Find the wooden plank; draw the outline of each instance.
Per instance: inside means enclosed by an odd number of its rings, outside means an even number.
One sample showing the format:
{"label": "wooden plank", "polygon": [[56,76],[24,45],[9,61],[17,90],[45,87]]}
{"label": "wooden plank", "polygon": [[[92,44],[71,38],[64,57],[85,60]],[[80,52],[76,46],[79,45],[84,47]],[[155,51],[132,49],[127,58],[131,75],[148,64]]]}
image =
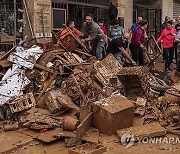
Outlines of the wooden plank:
{"label": "wooden plank", "polygon": [[66,64],[65,66],[71,67],[72,66],[76,66],[87,65],[91,65],[93,63],[76,63],[74,64]]}
{"label": "wooden plank", "polygon": [[129,134],[133,134],[135,138],[137,137],[141,138],[139,137],[153,137],[166,135],[166,131],[164,127],[163,129],[162,125],[161,127],[159,123],[153,123],[151,124],[143,125],[135,127],[131,127],[126,129],[117,130],[116,132],[119,138],[121,138],[124,134],[129,133]]}
{"label": "wooden plank", "polygon": [[58,55],[55,55],[55,57],[59,59],[65,63],[65,64],[69,64],[69,62],[65,59]]}
{"label": "wooden plank", "polygon": [[46,67],[42,65],[35,63],[34,66],[39,69],[42,70],[44,70],[45,71],[53,74],[55,72],[53,70]]}
{"label": "wooden plank", "polygon": [[92,124],[92,113],[88,114],[88,115],[80,124],[77,128],[76,133],[76,141],[79,142],[77,141],[81,140],[85,133],[86,132],[88,131]]}
{"label": "wooden plank", "polygon": [[91,57],[93,56],[78,49],[75,49],[74,52],[75,52],[85,55],[89,57]]}

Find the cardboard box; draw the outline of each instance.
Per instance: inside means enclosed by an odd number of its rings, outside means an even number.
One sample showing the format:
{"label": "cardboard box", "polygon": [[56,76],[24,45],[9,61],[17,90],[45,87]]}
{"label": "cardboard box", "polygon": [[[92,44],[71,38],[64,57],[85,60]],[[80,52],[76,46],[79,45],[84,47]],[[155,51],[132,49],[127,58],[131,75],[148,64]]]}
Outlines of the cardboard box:
{"label": "cardboard box", "polygon": [[130,127],[133,125],[133,117],[134,113],[133,109],[133,105],[130,100],[129,100],[122,96],[118,95],[114,95],[114,96],[109,97],[93,103],[93,108],[94,112],[93,119],[93,123],[94,127],[99,129],[99,131],[105,134],[110,135],[114,134],[116,131],[116,130],[125,128]]}

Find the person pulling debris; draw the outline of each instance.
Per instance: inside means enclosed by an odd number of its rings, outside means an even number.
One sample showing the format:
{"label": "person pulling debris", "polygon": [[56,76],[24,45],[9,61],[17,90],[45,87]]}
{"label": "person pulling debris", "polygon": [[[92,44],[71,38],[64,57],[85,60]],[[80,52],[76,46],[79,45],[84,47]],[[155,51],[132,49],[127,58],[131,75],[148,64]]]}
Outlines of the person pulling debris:
{"label": "person pulling debris", "polygon": [[[79,30],[75,28],[75,24],[74,21],[70,20],[67,20],[66,25],[63,25],[66,27],[60,32],[59,36],[60,40],[64,39],[65,37],[69,35],[69,31],[72,30],[74,34],[78,36],[82,35],[82,34]],[[60,41],[58,39],[56,47],[60,45]]]}
{"label": "person pulling debris", "polygon": [[82,34],[79,30],[75,28],[75,24],[74,21],[70,20],[67,20],[65,27],[66,28],[62,30],[60,34],[60,39],[62,39],[69,34],[68,32],[70,31],[67,29],[71,29],[74,33],[75,34],[78,36],[80,36]]}
{"label": "person pulling debris", "polygon": [[108,46],[107,51],[113,54],[114,56],[118,61],[121,65],[124,65],[125,61],[125,57],[128,61],[129,63],[130,61],[130,63],[135,65],[136,64],[130,57],[125,50],[127,48],[128,44],[128,39],[130,38],[130,34],[126,32],[122,37],[119,37],[114,39],[110,42]]}
{"label": "person pulling debris", "polygon": [[103,53],[106,40],[106,37],[100,27],[97,23],[93,21],[93,17],[92,14],[87,14],[85,18],[85,22],[83,24],[83,36],[86,38],[82,40],[85,42],[93,41],[92,42],[92,54],[94,57],[95,55],[98,60],[102,60],[103,58]]}

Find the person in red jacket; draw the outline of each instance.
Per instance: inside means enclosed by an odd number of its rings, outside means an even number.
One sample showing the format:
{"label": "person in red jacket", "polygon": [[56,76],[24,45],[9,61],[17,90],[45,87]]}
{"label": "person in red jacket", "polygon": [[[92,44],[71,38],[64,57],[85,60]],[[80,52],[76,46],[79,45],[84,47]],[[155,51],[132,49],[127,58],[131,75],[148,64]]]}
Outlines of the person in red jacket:
{"label": "person in red jacket", "polygon": [[171,71],[170,65],[171,65],[173,59],[174,53],[174,41],[176,33],[176,29],[172,27],[172,23],[173,25],[172,21],[168,21],[167,24],[166,28],[163,30],[160,36],[157,41],[162,43],[164,55],[165,65],[165,71]]}
{"label": "person in red jacket", "polygon": [[146,20],[142,20],[139,24],[139,26],[133,34],[130,45],[129,47],[132,55],[132,59],[136,62],[137,65],[144,65],[145,63],[145,58],[144,53],[146,49],[144,45],[145,41],[145,31],[147,28],[148,23],[147,22]]}

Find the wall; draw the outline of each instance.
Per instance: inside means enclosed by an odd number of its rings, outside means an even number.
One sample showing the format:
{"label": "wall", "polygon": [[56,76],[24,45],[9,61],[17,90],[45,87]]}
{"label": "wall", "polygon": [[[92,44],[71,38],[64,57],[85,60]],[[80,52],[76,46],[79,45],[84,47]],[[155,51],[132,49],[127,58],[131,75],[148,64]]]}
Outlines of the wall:
{"label": "wall", "polygon": [[173,17],[173,0],[162,0],[162,23],[164,20],[165,16],[168,16]]}
{"label": "wall", "polygon": [[31,30],[29,26],[29,21],[28,23],[26,12],[24,15],[25,27],[24,36],[26,35],[30,38],[28,39],[36,38],[36,41],[39,43],[43,43],[52,41],[51,40],[52,35],[51,33],[52,29],[51,20],[52,13],[51,12],[51,0],[43,0],[45,1],[39,0],[26,0],[27,9],[29,16],[32,28],[33,33],[31,35]]}
{"label": "wall", "polygon": [[124,29],[127,30],[130,28],[133,22],[133,0],[112,0],[113,4],[118,8],[118,17],[123,17],[124,19]]}

